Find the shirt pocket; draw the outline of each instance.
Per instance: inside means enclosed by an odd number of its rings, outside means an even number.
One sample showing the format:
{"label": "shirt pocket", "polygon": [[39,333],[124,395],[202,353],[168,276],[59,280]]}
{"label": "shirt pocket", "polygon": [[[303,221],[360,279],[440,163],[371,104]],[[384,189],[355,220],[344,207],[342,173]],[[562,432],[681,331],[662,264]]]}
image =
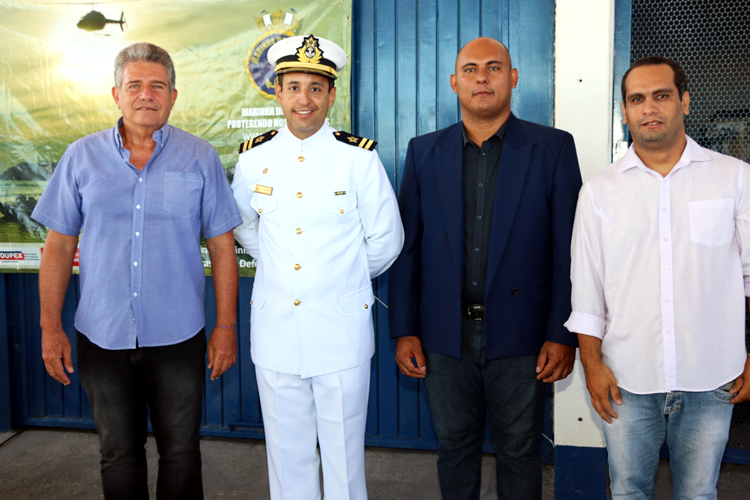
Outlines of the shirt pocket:
{"label": "shirt pocket", "polygon": [[368,312],[374,302],[374,296],[371,283],[367,285],[367,286],[355,292],[341,296],[340,300],[342,308],[346,313]]}
{"label": "shirt pocket", "polygon": [[356,213],[357,199],[355,195],[342,195],[324,199],[321,205],[322,210],[327,213],[335,216],[342,220],[347,220]]}
{"label": "shirt pocket", "polygon": [[168,212],[183,218],[194,216],[200,211],[203,186],[203,178],[198,172],[169,171],[164,172],[164,209]]}
{"label": "shirt pocket", "polygon": [[276,210],[278,197],[254,193],[250,200],[251,208],[261,216],[269,214]]}
{"label": "shirt pocket", "polygon": [[253,285],[253,289],[250,304],[252,308],[257,310],[262,309],[264,305],[266,300],[266,296],[264,292],[260,286]]}
{"label": "shirt pocket", "polygon": [[701,244],[711,247],[716,247],[727,243],[732,240],[735,232],[734,209],[734,200],[730,198],[697,201],[689,203],[690,232],[692,241]]}

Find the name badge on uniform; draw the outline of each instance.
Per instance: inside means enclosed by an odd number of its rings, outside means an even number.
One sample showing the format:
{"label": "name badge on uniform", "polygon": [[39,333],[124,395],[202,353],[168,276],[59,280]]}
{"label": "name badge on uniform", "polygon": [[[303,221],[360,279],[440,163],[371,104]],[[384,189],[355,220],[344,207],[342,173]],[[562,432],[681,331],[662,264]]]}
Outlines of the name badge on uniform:
{"label": "name badge on uniform", "polygon": [[334,196],[337,196],[346,195],[346,191],[335,191],[334,194]]}
{"label": "name badge on uniform", "polygon": [[272,193],[273,189],[272,187],[268,187],[257,184],[256,183],[254,190],[255,193],[263,194],[265,195],[269,195],[269,197]]}

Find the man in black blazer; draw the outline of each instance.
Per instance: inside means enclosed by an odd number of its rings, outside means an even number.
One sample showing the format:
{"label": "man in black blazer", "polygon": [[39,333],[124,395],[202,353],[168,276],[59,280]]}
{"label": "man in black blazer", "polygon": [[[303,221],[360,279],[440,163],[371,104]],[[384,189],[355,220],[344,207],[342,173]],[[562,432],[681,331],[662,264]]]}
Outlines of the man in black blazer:
{"label": "man in black blazer", "polygon": [[477,38],[462,48],[456,59],[456,72],[449,81],[460,102],[463,122],[410,140],[398,202],[405,231],[405,247],[390,272],[389,312],[391,336],[397,339],[396,360],[402,373],[424,380],[439,441],[438,470],[443,499],[479,499],[483,431],[488,410],[497,456],[498,499],[541,499],[541,458],[540,445],[546,384],[566,377],[574,367],[576,339],[563,326],[571,312],[570,241],[581,178],[572,136],[566,132],[520,120],[510,112],[511,92],[519,78],[504,44],[489,38]]}

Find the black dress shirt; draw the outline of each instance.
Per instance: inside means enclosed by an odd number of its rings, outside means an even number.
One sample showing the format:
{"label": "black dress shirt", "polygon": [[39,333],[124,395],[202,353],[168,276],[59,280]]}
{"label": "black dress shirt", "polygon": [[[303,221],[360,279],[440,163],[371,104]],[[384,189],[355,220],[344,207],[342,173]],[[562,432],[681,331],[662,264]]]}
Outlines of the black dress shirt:
{"label": "black dress shirt", "polygon": [[488,250],[495,189],[498,175],[499,164],[507,123],[507,119],[499,130],[479,147],[469,139],[464,128],[463,133],[463,199],[464,221],[464,284],[462,299],[464,305],[475,304],[484,304]]}

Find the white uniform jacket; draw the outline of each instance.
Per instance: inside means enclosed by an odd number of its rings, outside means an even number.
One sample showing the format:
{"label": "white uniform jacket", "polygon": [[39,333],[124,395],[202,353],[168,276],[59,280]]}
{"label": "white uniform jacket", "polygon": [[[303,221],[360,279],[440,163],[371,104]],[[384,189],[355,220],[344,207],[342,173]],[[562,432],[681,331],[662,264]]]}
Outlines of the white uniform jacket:
{"label": "white uniform jacket", "polygon": [[388,269],[400,252],[403,244],[403,229],[393,189],[376,152],[341,142],[334,137],[335,129],[324,125],[317,133],[304,141],[297,138],[285,127],[272,136],[268,134],[238,157],[232,188],[244,222],[234,230],[235,239],[258,261],[251,303],[251,351],[253,362],[263,368],[306,378],[352,368],[366,362],[374,353],[374,331],[371,316],[374,301],[371,280]]}

